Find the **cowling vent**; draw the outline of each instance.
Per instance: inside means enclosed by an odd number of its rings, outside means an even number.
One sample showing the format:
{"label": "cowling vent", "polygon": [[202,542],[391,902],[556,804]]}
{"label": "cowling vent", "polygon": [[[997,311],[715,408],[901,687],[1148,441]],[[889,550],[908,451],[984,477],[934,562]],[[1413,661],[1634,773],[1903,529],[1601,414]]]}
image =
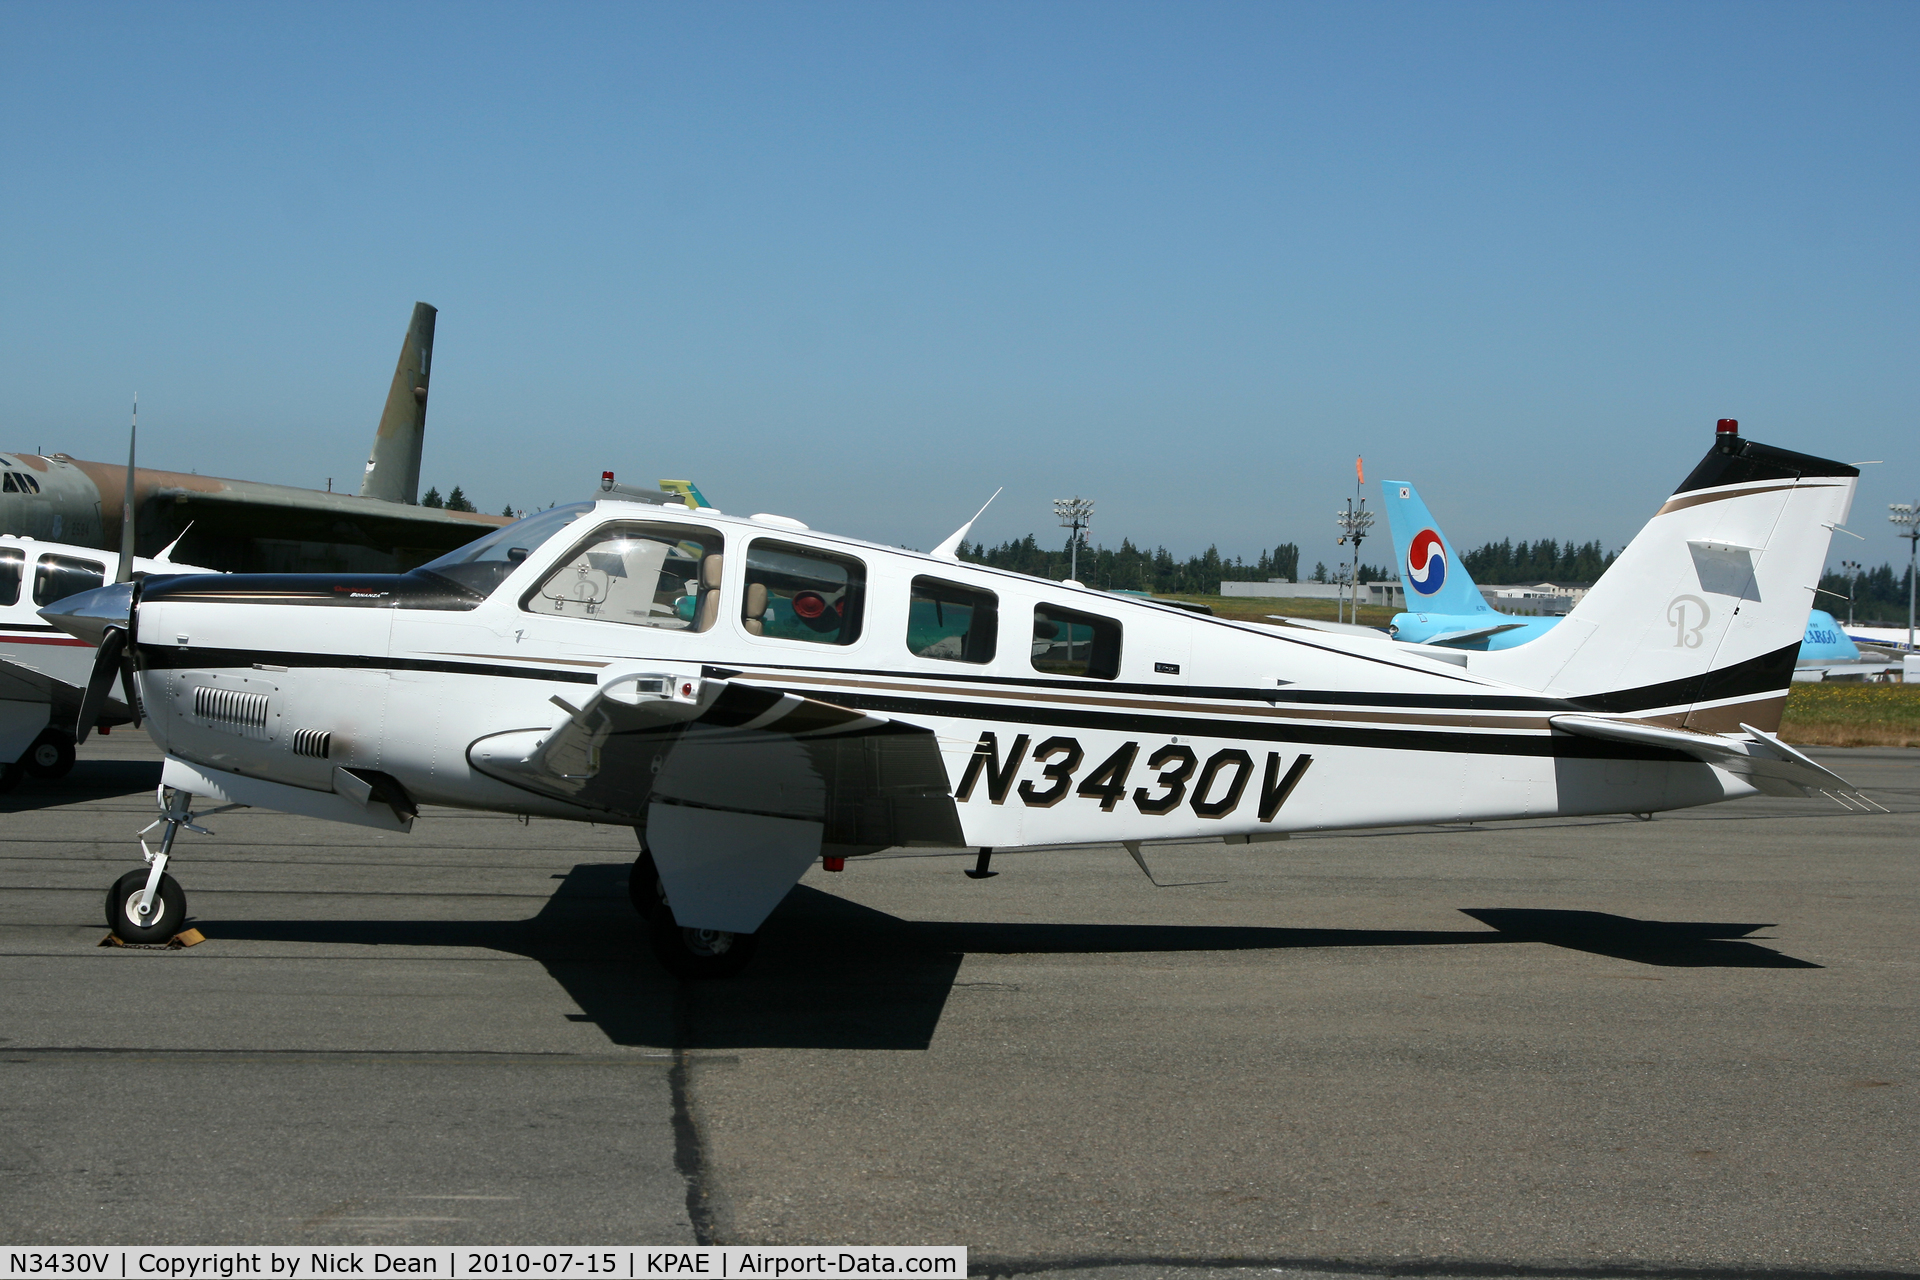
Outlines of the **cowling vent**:
{"label": "cowling vent", "polygon": [[267,723],[268,695],[201,686],[194,689],[194,715],[218,725],[239,729],[264,729]]}
{"label": "cowling vent", "polygon": [[294,755],[322,759],[327,759],[330,754],[331,732],[312,729],[301,729],[292,734],[291,749]]}

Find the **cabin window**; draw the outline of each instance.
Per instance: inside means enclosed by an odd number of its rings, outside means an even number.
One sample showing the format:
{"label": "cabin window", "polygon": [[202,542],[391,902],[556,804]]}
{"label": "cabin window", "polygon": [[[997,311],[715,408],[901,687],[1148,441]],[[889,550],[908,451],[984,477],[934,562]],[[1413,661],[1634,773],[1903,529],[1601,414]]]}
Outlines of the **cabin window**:
{"label": "cabin window", "polygon": [[864,601],[865,576],[862,562],[812,548],[758,539],[748,547],[741,625],[752,635],[830,645],[850,645],[859,639]]}
{"label": "cabin window", "polygon": [[103,563],[71,557],[48,554],[39,557],[34,581],[33,598],[35,603],[44,606],[70,596],[102,586],[104,582],[104,567]]}
{"label": "cabin window", "polygon": [[0,548],[0,605],[9,606],[19,603],[24,567],[24,552],[17,548]]}
{"label": "cabin window", "polygon": [[31,494],[38,494],[40,489],[36,480],[26,473],[8,471],[0,474],[0,492]]}
{"label": "cabin window", "polygon": [[1121,626],[1114,620],[1043,605],[1035,608],[1031,661],[1035,669],[1046,674],[1111,679],[1117,677],[1120,668]]}
{"label": "cabin window", "polygon": [[718,617],[724,539],[712,529],[664,523],[621,522],[603,526],[566,558],[525,598],[524,607],[539,614],[584,618],[668,630],[703,632],[711,628]]}
{"label": "cabin window", "polygon": [[594,510],[594,502],[582,502],[540,511],[501,528],[477,540],[422,565],[416,572],[428,573],[450,581],[482,598],[489,595],[535,550],[569,524]]}
{"label": "cabin window", "polygon": [[918,657],[982,664],[993,661],[997,637],[997,597],[992,593],[922,576],[912,581],[907,629],[907,648]]}

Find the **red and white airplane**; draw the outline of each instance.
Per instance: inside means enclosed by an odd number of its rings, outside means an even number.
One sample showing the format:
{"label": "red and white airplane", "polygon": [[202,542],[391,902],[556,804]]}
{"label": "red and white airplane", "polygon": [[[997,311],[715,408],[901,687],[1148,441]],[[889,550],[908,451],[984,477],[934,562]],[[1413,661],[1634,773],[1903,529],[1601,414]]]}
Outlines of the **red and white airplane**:
{"label": "red and white airplane", "polygon": [[815,532],[794,519],[623,499],[581,503],[535,514],[407,574],[158,577],[67,598],[42,611],[48,622],[100,646],[91,695],[133,670],[150,734],[165,750],[162,847],[112,888],[106,914],[122,939],[161,940],[181,928],[185,898],[167,868],[195,806],[258,806],[404,832],[426,804],[634,826],[641,839],[632,884],[662,962],[682,976],[728,975],[745,963],[762,922],[809,867],[902,845],[977,849],[981,875],[995,849],[1116,842],[1279,839],[1294,831],[1672,809],[1756,794],[1829,792],[1846,804],[1871,803],[1775,735],[1832,528],[1846,519],[1857,475],[1854,467],[1749,441],[1727,429],[1571,616],[1522,649],[1475,654],[1205,617],[1163,605],[958,562],[960,531],[928,555]]}
{"label": "red and white airplane", "polygon": [[[119,555],[87,547],[0,534],[0,763],[0,792],[14,787],[24,773],[49,780],[66,775],[74,761],[76,718],[96,660],[94,645],[44,621],[38,611],[70,596],[90,591],[118,578]],[[154,557],[135,557],[132,572],[139,575],[208,573],[212,570],[171,560],[171,545]],[[111,691],[87,729],[132,721],[129,696],[118,686]]]}

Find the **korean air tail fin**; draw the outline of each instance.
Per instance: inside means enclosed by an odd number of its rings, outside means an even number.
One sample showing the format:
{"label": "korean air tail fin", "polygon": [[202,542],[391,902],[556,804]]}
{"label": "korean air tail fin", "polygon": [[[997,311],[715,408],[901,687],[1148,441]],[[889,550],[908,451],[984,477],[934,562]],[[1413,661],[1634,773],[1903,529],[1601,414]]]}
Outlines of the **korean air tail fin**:
{"label": "korean air tail fin", "polygon": [[411,505],[417,504],[433,343],[437,310],[420,301],[414,308],[359,491],[360,496]]}
{"label": "korean air tail fin", "polygon": [[1742,439],[1733,420],[1722,420],[1712,449],[1562,623],[1527,645],[1474,657],[1472,671],[1570,700],[1588,712],[1710,733],[1777,729],[1834,527],[1846,520],[1859,471],[1851,466]]}
{"label": "korean air tail fin", "polygon": [[1432,517],[1414,486],[1404,481],[1383,481],[1383,499],[1409,611],[1464,615],[1493,612],[1470,577],[1455,550]]}

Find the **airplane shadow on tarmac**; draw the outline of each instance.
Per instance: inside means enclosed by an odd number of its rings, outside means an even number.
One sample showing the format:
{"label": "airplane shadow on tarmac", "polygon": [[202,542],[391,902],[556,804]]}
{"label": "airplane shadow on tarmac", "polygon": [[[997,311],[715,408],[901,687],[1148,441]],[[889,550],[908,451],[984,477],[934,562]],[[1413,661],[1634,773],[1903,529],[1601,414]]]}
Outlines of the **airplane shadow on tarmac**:
{"label": "airplane shadow on tarmac", "polygon": [[162,765],[158,760],[86,760],[77,762],[65,777],[53,781],[24,776],[13,791],[0,794],[0,814],[18,813],[131,794],[152,794],[160,784]]}
{"label": "airplane shadow on tarmac", "polygon": [[1594,912],[1533,909],[1466,910],[1490,929],[1448,931],[1286,928],[1227,926],[927,922],[906,920],[800,885],[764,925],[759,953],[742,977],[726,982],[677,984],[652,961],[643,926],[626,897],[627,864],[580,864],[567,874],[540,913],[523,921],[324,921],[212,920],[198,923],[211,939],[374,945],[478,947],[522,955],[540,962],[584,1012],[568,1017],[594,1023],[616,1044],[703,1049],[762,1047],[921,1050],[928,1048],[967,954],[1069,954],[1271,950],[1337,947],[1481,946],[1534,942],[1659,966],[1819,968],[1746,940],[1765,925],[1644,921]]}

